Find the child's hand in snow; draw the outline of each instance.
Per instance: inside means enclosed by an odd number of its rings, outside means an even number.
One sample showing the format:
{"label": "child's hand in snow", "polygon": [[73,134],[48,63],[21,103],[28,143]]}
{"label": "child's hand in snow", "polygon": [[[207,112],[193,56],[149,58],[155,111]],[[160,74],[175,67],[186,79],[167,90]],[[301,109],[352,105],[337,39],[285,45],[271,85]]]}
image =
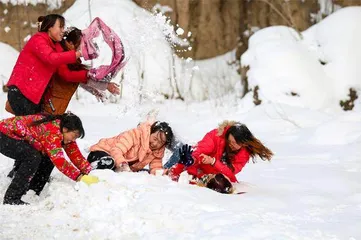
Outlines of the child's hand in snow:
{"label": "child's hand in snow", "polygon": [[214,157],[210,157],[210,156],[204,154],[200,154],[201,159],[202,158],[201,162],[204,164],[207,164],[214,165],[215,161],[215,158]]}
{"label": "child's hand in snow", "polygon": [[108,84],[107,89],[111,94],[115,95],[119,95],[120,93],[119,85],[115,83],[111,82],[109,83]]}

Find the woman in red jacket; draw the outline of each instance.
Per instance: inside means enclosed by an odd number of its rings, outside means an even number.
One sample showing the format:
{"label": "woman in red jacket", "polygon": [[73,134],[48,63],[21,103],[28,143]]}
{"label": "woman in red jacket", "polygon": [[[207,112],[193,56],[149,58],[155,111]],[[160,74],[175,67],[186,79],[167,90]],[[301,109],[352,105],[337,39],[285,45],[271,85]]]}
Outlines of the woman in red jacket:
{"label": "woman in red jacket", "polygon": [[272,151],[266,147],[256,138],[253,135],[245,125],[237,122],[229,121],[225,121],[220,124],[218,129],[215,129],[207,133],[201,141],[195,146],[193,152],[186,144],[180,151],[180,162],[170,169],[169,174],[173,180],[177,180],[181,172],[185,170],[191,175],[198,179],[202,178],[205,174],[222,174],[232,182],[237,182],[236,174],[240,172],[249,159],[258,156],[263,160],[270,160],[273,155]]}
{"label": "woman in red jacket", "polygon": [[[3,204],[20,205],[27,204],[20,199],[28,189],[33,189],[39,195],[48,179],[53,169],[54,165],[64,174],[75,181],[82,181],[88,184],[95,183],[98,181],[97,177],[87,175],[92,168],[81,153],[75,141],[78,138],[85,135],[81,120],[76,115],[69,113],[61,115],[32,115],[13,117],[0,121],[0,152],[4,155],[20,162],[19,168],[5,194]],[[72,162],[71,164],[64,158],[63,148]]]}
{"label": "woman in red jacket", "polygon": [[75,63],[77,59],[81,56],[81,52],[72,50],[64,52],[57,52],[55,46],[56,43],[62,40],[65,19],[61,15],[51,14],[44,17],[39,17],[38,21],[41,22],[38,32],[30,38],[20,53],[7,85],[9,89],[8,96],[8,102],[14,113],[18,116],[39,113],[41,110],[41,101],[45,90],[52,76],[61,64]]}

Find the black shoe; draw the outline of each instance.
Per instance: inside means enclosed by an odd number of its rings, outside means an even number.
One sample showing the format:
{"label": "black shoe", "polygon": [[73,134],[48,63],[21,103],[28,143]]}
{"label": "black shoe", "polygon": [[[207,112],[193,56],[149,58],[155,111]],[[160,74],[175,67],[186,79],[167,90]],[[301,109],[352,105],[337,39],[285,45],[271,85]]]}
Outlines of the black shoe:
{"label": "black shoe", "polygon": [[29,203],[25,202],[20,199],[4,199],[3,204],[6,205],[6,204],[11,205],[29,205]]}

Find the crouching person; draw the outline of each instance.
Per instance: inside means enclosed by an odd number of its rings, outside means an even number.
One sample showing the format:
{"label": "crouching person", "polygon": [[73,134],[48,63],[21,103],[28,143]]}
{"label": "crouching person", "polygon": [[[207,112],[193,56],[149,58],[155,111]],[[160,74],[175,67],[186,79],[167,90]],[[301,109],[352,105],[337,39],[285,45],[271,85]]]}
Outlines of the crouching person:
{"label": "crouching person", "polygon": [[[84,131],[81,120],[75,115],[71,113],[67,113],[62,115],[47,115],[39,114],[35,115],[19,116],[0,121],[0,153],[19,162],[18,169],[14,177],[5,194],[3,204],[20,205],[28,204],[20,199],[30,188],[39,195],[47,182],[54,167],[54,165],[64,174],[75,181],[82,181],[89,184],[98,182],[98,178],[87,174],[91,171],[91,166],[82,155],[75,141],[79,137],[84,137]],[[68,162],[64,157],[62,149],[64,149],[72,163]]]}
{"label": "crouching person", "polygon": [[166,147],[169,148],[173,141],[173,133],[171,128],[166,122],[152,121],[148,121],[139,124],[138,127],[124,132],[114,137],[101,139],[98,143],[90,147],[90,153],[87,160],[92,163],[93,167],[98,169],[103,168],[112,169],[116,171],[130,171],[135,172],[143,170],[149,164],[149,171],[151,174],[155,174],[157,170],[163,169],[162,160]]}

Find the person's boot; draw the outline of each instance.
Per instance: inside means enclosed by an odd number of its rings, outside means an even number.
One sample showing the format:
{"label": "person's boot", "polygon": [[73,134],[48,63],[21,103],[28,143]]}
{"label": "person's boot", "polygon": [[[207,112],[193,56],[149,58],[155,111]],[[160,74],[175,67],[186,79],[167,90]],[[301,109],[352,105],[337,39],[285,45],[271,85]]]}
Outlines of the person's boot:
{"label": "person's boot", "polygon": [[27,191],[29,187],[29,183],[30,184],[28,179],[32,177],[31,175],[25,176],[21,175],[21,169],[14,177],[5,193],[4,197],[3,204],[18,205],[24,205],[28,203],[22,201],[21,198]]}
{"label": "person's boot", "polygon": [[14,167],[16,171],[16,173],[9,186],[5,193],[3,204],[19,205],[27,204],[21,200],[22,196],[28,191],[30,183],[38,169],[40,163],[42,159],[41,153],[33,149],[29,149],[28,153],[20,162],[19,160],[15,161]]}
{"label": "person's boot", "polygon": [[8,197],[4,197],[4,199],[3,204],[6,205],[29,205],[29,203],[25,202],[20,199],[13,199]]}

